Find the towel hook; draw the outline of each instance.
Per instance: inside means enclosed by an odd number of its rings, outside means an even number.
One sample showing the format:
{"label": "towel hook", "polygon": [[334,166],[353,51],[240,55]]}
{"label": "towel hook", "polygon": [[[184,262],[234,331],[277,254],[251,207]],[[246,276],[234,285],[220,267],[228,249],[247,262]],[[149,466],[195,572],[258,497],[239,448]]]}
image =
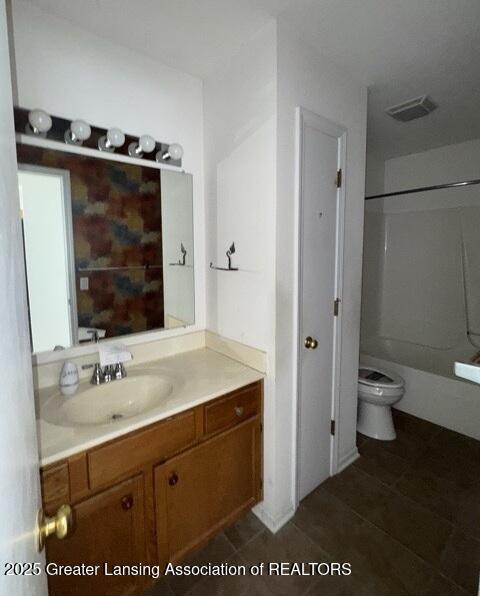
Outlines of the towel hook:
{"label": "towel hook", "polygon": [[238,271],[238,267],[232,267],[231,261],[231,257],[236,251],[234,242],[233,241],[231,245],[226,252],[226,254],[228,261],[228,267],[222,267],[214,266],[212,262],[210,262],[210,268],[212,269],[224,271]]}

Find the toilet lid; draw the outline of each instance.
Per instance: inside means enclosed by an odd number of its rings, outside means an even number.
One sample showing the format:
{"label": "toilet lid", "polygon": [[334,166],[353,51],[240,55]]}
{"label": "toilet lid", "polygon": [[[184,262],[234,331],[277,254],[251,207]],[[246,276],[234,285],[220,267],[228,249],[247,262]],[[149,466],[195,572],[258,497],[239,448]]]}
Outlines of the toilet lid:
{"label": "toilet lid", "polygon": [[392,388],[399,387],[403,387],[404,383],[403,379],[398,375],[390,371],[382,370],[375,368],[366,366],[362,366],[359,368],[358,383],[364,385],[374,387],[387,387]]}

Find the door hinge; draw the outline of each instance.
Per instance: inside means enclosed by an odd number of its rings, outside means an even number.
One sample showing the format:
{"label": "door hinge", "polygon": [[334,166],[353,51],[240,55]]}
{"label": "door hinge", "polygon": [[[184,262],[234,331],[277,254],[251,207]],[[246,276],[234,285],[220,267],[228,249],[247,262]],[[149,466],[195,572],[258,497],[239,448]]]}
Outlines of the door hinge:
{"label": "door hinge", "polygon": [[263,424],[261,421],[260,426],[260,432],[263,433]]}
{"label": "door hinge", "polygon": [[341,188],[342,184],[342,169],[340,169],[337,171],[336,178],[336,186],[337,188]]}
{"label": "door hinge", "polygon": [[339,314],[339,310],[340,300],[339,298],[336,298],[334,302],[334,315],[336,318]]}
{"label": "door hinge", "polygon": [[331,435],[335,435],[335,420],[331,420],[330,433]]}

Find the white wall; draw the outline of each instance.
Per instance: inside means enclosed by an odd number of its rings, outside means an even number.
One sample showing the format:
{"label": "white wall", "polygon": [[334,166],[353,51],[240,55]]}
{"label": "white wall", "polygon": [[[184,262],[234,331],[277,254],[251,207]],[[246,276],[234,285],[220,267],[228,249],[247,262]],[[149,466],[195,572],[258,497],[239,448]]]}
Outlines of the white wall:
{"label": "white wall", "polygon": [[385,162],[385,192],[414,188],[480,178],[480,139],[477,139],[456,144],[448,145],[431,150],[390,159]]}
{"label": "white wall", "polygon": [[14,596],[47,594],[47,585],[45,574],[38,576],[29,575],[5,576],[5,562],[15,562],[44,563],[44,555],[37,554],[34,545],[34,532],[37,509],[40,505],[40,495],[37,438],[35,419],[30,350],[28,331],[24,268],[19,211],[13,122],[5,11],[5,3],[0,0],[0,86],[2,90],[0,97],[0,149],[2,157],[0,161],[0,376],[0,447],[2,458],[0,469],[0,480],[2,503],[2,513],[0,527],[0,593]]}
{"label": "white wall", "polygon": [[267,353],[267,377],[265,383],[265,413],[264,432],[265,450],[264,473],[264,502],[261,510],[272,516],[275,509],[276,411],[274,385],[275,327],[275,199],[276,137],[275,122],[276,100],[276,25],[272,23],[263,29],[234,56],[224,62],[204,83],[205,139],[205,165],[207,220],[207,258],[215,264],[226,266],[227,261],[225,252],[234,240],[237,250],[232,259],[233,265],[239,267],[239,272],[207,271],[207,328],[219,334],[263,350]]}
{"label": "white wall", "polygon": [[193,190],[195,237],[196,328],[205,328],[205,224],[203,166],[203,112],[202,83],[200,79],[168,67],[128,48],[110,43],[73,25],[67,21],[42,12],[33,5],[22,0],[14,0],[14,31],[19,105],[28,108],[39,107],[52,114],[69,118],[81,118],[101,127],[117,126],[132,135],[150,134],[158,140],[169,142],[178,141],[184,148],[183,168],[193,174]]}
{"label": "white wall", "polygon": [[340,73],[337,68],[289,31],[287,23],[280,22],[278,30],[278,109],[277,132],[277,217],[276,266],[277,278],[276,301],[276,408],[278,441],[277,446],[277,484],[283,488],[277,502],[277,516],[287,515],[292,506],[293,498],[292,472],[295,454],[293,440],[295,414],[294,379],[296,364],[294,335],[294,284],[296,231],[294,224],[295,184],[295,107],[302,106],[347,128],[346,201],[342,320],[342,357],[340,397],[340,417],[337,423],[339,438],[339,465],[347,465],[356,455],[356,422],[362,245],[365,175],[366,111],[367,89]]}
{"label": "white wall", "polygon": [[380,156],[372,152],[367,152],[366,159],[366,167],[365,196],[375,195],[384,193],[385,173],[385,160]]}

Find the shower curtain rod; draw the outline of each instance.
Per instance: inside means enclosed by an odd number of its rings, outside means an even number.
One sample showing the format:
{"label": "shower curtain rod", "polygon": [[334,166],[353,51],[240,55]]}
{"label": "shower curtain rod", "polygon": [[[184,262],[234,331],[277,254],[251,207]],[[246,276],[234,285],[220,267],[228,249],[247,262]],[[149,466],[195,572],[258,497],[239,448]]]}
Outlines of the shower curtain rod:
{"label": "shower curtain rod", "polygon": [[455,182],[432,186],[420,187],[419,188],[393,192],[365,197],[365,200],[369,200],[373,199],[393,197],[393,196],[402,195],[435,190],[449,188],[459,187],[480,184],[480,179],[474,179],[474,180]]}

